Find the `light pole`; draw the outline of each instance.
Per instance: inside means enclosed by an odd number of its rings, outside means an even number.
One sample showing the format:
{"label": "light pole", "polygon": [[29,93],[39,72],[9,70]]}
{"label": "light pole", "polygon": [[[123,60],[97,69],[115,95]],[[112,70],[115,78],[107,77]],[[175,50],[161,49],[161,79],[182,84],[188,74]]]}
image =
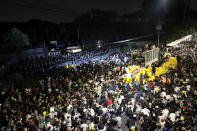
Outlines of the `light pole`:
{"label": "light pole", "polygon": [[160,45],[160,31],[162,30],[162,26],[163,25],[159,24],[157,26],[156,24],[156,29],[158,33],[158,49]]}

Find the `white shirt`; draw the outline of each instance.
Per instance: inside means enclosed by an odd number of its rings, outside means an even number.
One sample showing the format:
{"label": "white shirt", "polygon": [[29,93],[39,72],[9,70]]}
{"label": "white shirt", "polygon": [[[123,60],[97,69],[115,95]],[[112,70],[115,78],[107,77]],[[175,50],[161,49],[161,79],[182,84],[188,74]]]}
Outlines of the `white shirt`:
{"label": "white shirt", "polygon": [[121,125],[122,124],[122,120],[120,116],[117,116],[116,119],[118,123],[118,125]]}
{"label": "white shirt", "polygon": [[88,130],[94,129],[95,124],[92,122],[91,122],[88,127],[90,129]]}
{"label": "white shirt", "polygon": [[167,119],[169,112],[169,110],[168,109],[164,109],[162,112],[162,116],[166,117]]}
{"label": "white shirt", "polygon": [[189,91],[190,91],[191,86],[189,85],[186,86],[188,92]]}
{"label": "white shirt", "polygon": [[67,121],[67,120],[71,121],[71,115],[67,113],[64,115],[65,120]]}
{"label": "white shirt", "polygon": [[176,114],[174,113],[170,113],[169,117],[172,122],[175,122],[176,118]]}
{"label": "white shirt", "polygon": [[133,105],[132,105],[128,105],[128,109],[130,109],[133,113],[134,107]]}
{"label": "white shirt", "polygon": [[142,109],[141,112],[145,115],[149,116],[150,115],[150,111],[146,108]]}
{"label": "white shirt", "polygon": [[74,114],[73,119],[75,119],[79,118],[80,114],[81,113],[75,113],[75,116]]}
{"label": "white shirt", "polygon": [[56,109],[52,106],[51,108],[50,106],[50,112],[54,112],[55,110]]}
{"label": "white shirt", "polygon": [[98,131],[106,131],[106,127],[104,125],[104,129],[100,130],[97,128]]}
{"label": "white shirt", "polygon": [[180,116],[180,112],[178,111],[176,111],[175,114],[178,118]]}
{"label": "white shirt", "polygon": [[177,95],[175,94],[173,94],[173,96],[175,100],[176,102],[177,100]]}
{"label": "white shirt", "polygon": [[135,102],[135,99],[133,97],[131,100],[132,104],[136,103]]}
{"label": "white shirt", "polygon": [[91,108],[89,109],[90,113],[89,113],[93,118],[95,115],[95,113],[93,109]]}
{"label": "white shirt", "polygon": [[136,112],[141,112],[142,107],[140,107],[142,106],[137,104],[136,106],[137,108],[136,107]]}
{"label": "white shirt", "polygon": [[162,92],[161,95],[161,97],[165,97],[166,96],[166,92]]}
{"label": "white shirt", "polygon": [[174,90],[177,94],[180,90],[180,87],[175,87]]}
{"label": "white shirt", "polygon": [[103,107],[102,110],[104,115],[106,113],[108,109]]}
{"label": "white shirt", "polygon": [[172,99],[170,95],[166,95],[166,99],[171,101]]}
{"label": "white shirt", "polygon": [[67,110],[69,111],[73,106],[70,104],[67,106]]}
{"label": "white shirt", "polygon": [[163,128],[165,127],[165,123],[167,122],[163,121],[163,123],[161,120],[160,123],[159,123],[162,129]]}
{"label": "white shirt", "polygon": [[47,123],[46,128],[48,129],[50,126],[50,130],[48,131],[53,131],[53,125],[52,125],[49,123],[51,122]]}
{"label": "white shirt", "polygon": [[118,97],[118,103],[121,104],[122,103],[122,99],[124,99],[124,96],[122,95],[121,94],[119,99]]}
{"label": "white shirt", "polygon": [[81,127],[83,131],[88,131],[88,125],[85,123],[81,124],[80,128]]}

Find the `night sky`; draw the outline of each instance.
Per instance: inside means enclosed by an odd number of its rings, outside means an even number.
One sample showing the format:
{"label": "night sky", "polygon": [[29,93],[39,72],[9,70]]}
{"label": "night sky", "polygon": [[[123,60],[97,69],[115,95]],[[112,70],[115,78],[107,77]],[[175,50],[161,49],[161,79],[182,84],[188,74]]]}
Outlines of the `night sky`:
{"label": "night sky", "polygon": [[[40,19],[49,21],[54,22],[68,22],[70,21],[78,15],[81,14],[90,9],[93,8],[105,10],[113,10],[121,14],[134,12],[141,9],[143,0],[0,0],[0,21],[17,21],[21,22],[26,21],[30,19]],[[196,8],[197,8],[197,0],[191,0],[191,7]],[[162,0],[160,1],[164,1],[166,0]]]}

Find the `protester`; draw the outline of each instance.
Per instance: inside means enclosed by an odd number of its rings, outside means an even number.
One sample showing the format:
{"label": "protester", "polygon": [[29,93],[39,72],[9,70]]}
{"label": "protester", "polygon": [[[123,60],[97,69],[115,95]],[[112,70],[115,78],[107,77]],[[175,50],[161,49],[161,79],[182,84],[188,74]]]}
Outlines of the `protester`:
{"label": "protester", "polygon": [[[4,124],[0,130],[22,130],[26,129],[29,131],[43,130],[52,131],[58,131],[65,130],[69,131],[73,130],[90,131],[117,131],[125,130],[136,131],[146,131],[175,130],[179,131],[184,130],[196,131],[196,105],[197,91],[193,88],[196,86],[192,79],[197,76],[197,69],[193,59],[185,60],[189,54],[187,52],[185,57],[178,53],[180,50],[176,49],[176,52],[169,52],[173,55],[179,56],[182,60],[178,62],[178,67],[174,70],[172,70],[165,74],[166,78],[171,79],[169,84],[162,83],[162,77],[157,78],[155,81],[149,81],[145,75],[141,77],[149,83],[138,83],[138,85],[124,82],[122,77],[125,73],[125,68],[131,64],[130,57],[128,56],[129,52],[111,54],[107,59],[101,62],[92,62],[80,64],[74,68],[54,69],[49,71],[48,75],[40,79],[37,86],[17,89],[13,88],[4,91],[5,100],[2,104],[0,109],[2,118],[4,120]],[[47,68],[47,65],[53,64],[54,61],[50,62],[50,60],[55,58],[40,58],[40,61],[36,59],[26,60],[24,65],[32,69],[36,67],[32,64],[37,64]],[[58,58],[54,60],[58,62]]]}

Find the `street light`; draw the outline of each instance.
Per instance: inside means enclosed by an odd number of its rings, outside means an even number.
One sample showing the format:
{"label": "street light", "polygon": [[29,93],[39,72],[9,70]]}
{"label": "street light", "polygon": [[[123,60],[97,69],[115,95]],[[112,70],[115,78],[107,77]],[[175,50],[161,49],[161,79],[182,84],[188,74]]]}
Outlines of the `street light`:
{"label": "street light", "polygon": [[162,26],[163,25],[159,24],[156,26],[156,30],[158,31],[158,48],[160,45],[160,31],[162,30]]}
{"label": "street light", "polygon": [[97,42],[97,46],[100,50],[101,46],[101,40],[98,40]]}

